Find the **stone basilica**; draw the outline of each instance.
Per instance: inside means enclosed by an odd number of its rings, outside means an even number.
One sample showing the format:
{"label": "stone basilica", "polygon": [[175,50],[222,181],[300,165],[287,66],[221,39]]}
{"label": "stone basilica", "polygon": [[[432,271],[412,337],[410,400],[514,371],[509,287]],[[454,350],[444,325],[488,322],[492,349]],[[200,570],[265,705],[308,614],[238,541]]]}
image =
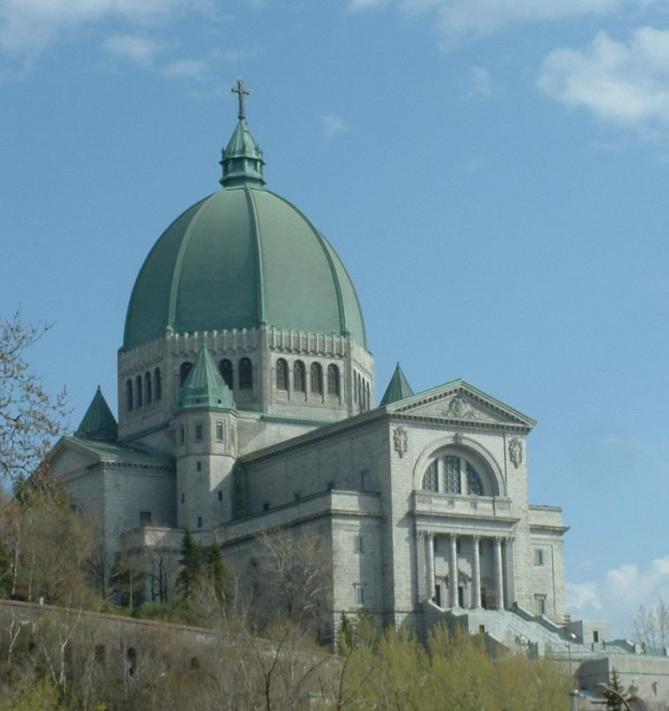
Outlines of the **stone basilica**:
{"label": "stone basilica", "polygon": [[[534,420],[460,379],[414,394],[398,364],[379,404],[375,403],[374,359],[368,347],[362,310],[352,281],[332,245],[297,207],[265,187],[263,153],[250,132],[245,113],[243,83],[238,81],[239,119],[222,157],[222,188],[179,214],[153,246],[139,272],[130,298],[118,363],[118,423],[98,390],[76,434],[62,439],[52,452],[52,471],[66,479],[73,499],[83,510],[95,511],[109,562],[122,541],[151,566],[157,555],[178,560],[184,528],[205,541],[215,540],[240,575],[256,560],[259,535],[269,531],[303,531],[323,541],[330,569],[329,630],[336,629],[340,615],[365,607],[382,622],[423,630],[445,617],[500,638],[524,636],[539,648],[562,634],[565,617],[563,539],[565,529],[559,508],[528,503],[527,447]],[[580,627],[580,641],[597,641],[597,632]]]}

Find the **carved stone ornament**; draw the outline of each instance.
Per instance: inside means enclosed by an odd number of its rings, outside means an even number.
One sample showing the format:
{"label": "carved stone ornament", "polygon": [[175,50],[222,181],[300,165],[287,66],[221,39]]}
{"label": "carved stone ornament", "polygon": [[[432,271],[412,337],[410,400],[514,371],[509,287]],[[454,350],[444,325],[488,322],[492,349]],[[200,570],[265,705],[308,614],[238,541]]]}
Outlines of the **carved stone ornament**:
{"label": "carved stone ornament", "polygon": [[520,439],[515,437],[510,440],[508,447],[509,453],[509,457],[511,461],[516,469],[519,467],[523,460],[523,447],[522,443]]}
{"label": "carved stone ornament", "polygon": [[402,458],[407,451],[408,447],[408,435],[406,429],[400,426],[394,429],[393,434],[393,440],[394,448],[400,458]]}
{"label": "carved stone ornament", "polygon": [[451,400],[446,408],[443,408],[441,412],[444,416],[456,419],[476,419],[478,415],[476,410],[469,405],[459,394]]}

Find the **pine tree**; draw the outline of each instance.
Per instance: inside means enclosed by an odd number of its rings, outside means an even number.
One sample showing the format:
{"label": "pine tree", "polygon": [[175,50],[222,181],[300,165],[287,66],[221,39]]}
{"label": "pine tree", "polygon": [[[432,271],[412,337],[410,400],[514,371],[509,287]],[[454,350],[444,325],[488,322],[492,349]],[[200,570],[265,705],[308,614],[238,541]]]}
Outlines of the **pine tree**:
{"label": "pine tree", "polygon": [[603,690],[602,693],[605,698],[606,702],[605,708],[614,711],[622,711],[623,707],[623,702],[621,701],[621,697],[626,699],[624,688],[621,682],[618,674],[615,668],[612,670],[611,681],[608,688],[611,690]]}
{"label": "pine tree", "polygon": [[187,601],[190,597],[197,579],[202,573],[204,559],[202,548],[193,538],[189,530],[186,529],[182,542],[180,565],[181,569],[177,581],[177,587],[183,599]]}
{"label": "pine tree", "polygon": [[206,573],[213,585],[215,593],[219,601],[225,600],[229,595],[229,576],[220,554],[220,548],[215,542],[203,550],[203,557],[205,561]]}

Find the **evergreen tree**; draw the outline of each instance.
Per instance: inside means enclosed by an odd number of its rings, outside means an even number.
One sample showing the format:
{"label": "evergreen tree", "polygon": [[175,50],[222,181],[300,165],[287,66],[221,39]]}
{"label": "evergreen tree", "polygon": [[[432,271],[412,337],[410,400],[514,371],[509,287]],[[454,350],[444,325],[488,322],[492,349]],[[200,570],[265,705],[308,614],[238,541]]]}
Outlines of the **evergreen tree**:
{"label": "evergreen tree", "polygon": [[609,685],[609,690],[603,690],[602,693],[606,701],[605,708],[614,711],[622,711],[624,705],[621,699],[621,697],[628,701],[622,684],[615,668],[613,668],[611,676],[611,681]]}
{"label": "evergreen tree", "polygon": [[222,559],[219,546],[215,542],[204,549],[202,556],[205,562],[206,573],[208,577],[213,585],[215,593],[219,601],[225,600],[229,595],[229,576]]}
{"label": "evergreen tree", "polygon": [[181,596],[185,600],[189,600],[195,584],[202,572],[204,559],[202,548],[193,538],[189,530],[186,530],[183,537],[182,543],[180,564],[181,568],[177,581],[177,587]]}

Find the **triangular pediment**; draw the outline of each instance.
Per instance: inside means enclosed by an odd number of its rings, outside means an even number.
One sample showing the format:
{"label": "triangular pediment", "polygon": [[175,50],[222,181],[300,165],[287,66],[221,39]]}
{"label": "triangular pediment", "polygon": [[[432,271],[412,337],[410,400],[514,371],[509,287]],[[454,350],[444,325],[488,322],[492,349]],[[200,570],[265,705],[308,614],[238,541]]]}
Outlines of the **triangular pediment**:
{"label": "triangular pediment", "polygon": [[458,380],[442,385],[393,403],[386,408],[389,413],[399,414],[414,418],[447,421],[453,423],[464,424],[531,428],[536,424],[534,420],[462,380]]}

